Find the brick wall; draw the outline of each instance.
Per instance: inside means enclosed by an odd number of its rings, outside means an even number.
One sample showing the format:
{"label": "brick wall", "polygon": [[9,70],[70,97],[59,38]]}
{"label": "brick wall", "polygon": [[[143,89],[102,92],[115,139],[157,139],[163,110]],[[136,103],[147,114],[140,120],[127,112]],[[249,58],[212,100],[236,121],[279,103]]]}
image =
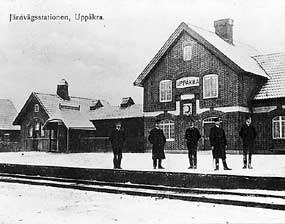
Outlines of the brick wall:
{"label": "brick wall", "polygon": [[[21,127],[21,140],[22,150],[28,151],[32,151],[33,149],[33,141],[31,137],[29,137],[29,128],[32,123],[36,121],[38,121],[43,125],[48,118],[49,118],[44,109],[38,102],[35,98],[32,98],[26,110],[27,111],[25,115],[23,117],[20,125]],[[39,139],[38,144],[38,150],[43,151],[47,151],[48,149],[48,132],[46,131],[44,136]],[[36,103],[39,104],[39,112],[34,112],[34,106]]]}
{"label": "brick wall", "polygon": [[[233,106],[246,106],[249,99],[260,87],[264,82],[266,80],[254,75],[245,73],[243,74],[238,74],[231,69],[213,54],[187,34],[184,32],[156,65],[145,80],[144,85],[144,112],[171,110],[175,110],[175,99],[179,99],[180,94],[195,93],[201,101],[200,103],[200,107],[210,107]],[[208,74],[218,74],[219,88],[219,97],[215,99],[203,99],[203,76]],[[172,102],[162,103],[159,102],[159,82],[166,79],[172,80],[173,99]],[[186,76],[193,76],[200,77],[200,87],[191,87],[180,89],[175,89],[176,80]],[[190,61],[183,61],[183,46],[188,43],[192,43],[192,57]]]}

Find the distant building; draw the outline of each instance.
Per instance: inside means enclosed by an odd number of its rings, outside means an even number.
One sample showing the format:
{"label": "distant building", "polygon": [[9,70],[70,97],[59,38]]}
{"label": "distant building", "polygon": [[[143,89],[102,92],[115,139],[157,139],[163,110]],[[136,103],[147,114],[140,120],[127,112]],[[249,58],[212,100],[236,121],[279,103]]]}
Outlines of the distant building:
{"label": "distant building", "polygon": [[13,121],[17,115],[17,111],[14,105],[11,100],[5,99],[0,99],[0,151],[17,151],[21,150],[20,139],[20,126],[15,126],[13,125]]}
{"label": "distant building", "polygon": [[253,122],[258,131],[256,146],[260,152],[268,149],[275,150],[282,149],[285,153],[285,54],[279,54],[261,55],[254,49],[233,39],[233,20],[229,19],[214,21],[215,33],[189,24],[181,23],[134,82],[135,86],[143,87],[144,91],[143,109],[145,118],[144,127],[144,134],[146,138],[156,119],[160,119],[162,127],[167,139],[166,148],[170,150],[179,150],[186,149],[184,137],[184,133],[190,119],[193,119],[203,135],[200,149],[209,149],[209,131],[213,124],[213,118],[221,117],[227,137],[229,149],[236,150],[241,150],[242,146],[238,133],[241,126],[244,122],[247,115],[252,114]]}
{"label": "distant building", "polygon": [[[120,110],[116,110],[116,107],[111,106],[107,101],[99,99],[91,99],[79,97],[73,97],[69,95],[68,88],[68,83],[63,78],[57,86],[57,94],[32,93],[16,118],[13,124],[21,126],[22,142],[23,149],[29,151],[42,151],[65,152],[84,152],[105,151],[110,150],[110,145],[107,132],[109,131],[106,125],[99,126],[101,122],[95,120],[102,120],[111,127],[114,119],[123,119],[125,115],[120,113]],[[129,104],[121,110],[128,111]],[[101,115],[99,117],[97,113]],[[141,114],[142,117],[142,109]]]}

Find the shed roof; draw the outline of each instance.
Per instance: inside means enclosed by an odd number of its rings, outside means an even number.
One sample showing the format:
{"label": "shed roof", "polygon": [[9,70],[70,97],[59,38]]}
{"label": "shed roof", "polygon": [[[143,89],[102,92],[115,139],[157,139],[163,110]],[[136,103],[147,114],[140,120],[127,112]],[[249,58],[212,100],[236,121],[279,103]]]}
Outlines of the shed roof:
{"label": "shed roof", "polygon": [[130,118],[143,117],[143,108],[141,104],[134,104],[130,106],[125,108],[121,108],[120,106],[108,106],[99,108],[94,111],[93,110],[90,114],[90,120],[97,120],[116,119],[123,119]]}
{"label": "shed roof", "polygon": [[268,99],[285,97],[285,53],[274,53],[276,54],[271,54],[255,56],[254,58],[266,72],[270,77],[270,78],[255,97],[253,98],[256,100]]}
{"label": "shed roof", "polygon": [[16,125],[12,125],[14,120],[17,115],[17,111],[14,105],[11,100],[7,99],[0,99],[0,129],[3,130],[20,130],[20,126]]}

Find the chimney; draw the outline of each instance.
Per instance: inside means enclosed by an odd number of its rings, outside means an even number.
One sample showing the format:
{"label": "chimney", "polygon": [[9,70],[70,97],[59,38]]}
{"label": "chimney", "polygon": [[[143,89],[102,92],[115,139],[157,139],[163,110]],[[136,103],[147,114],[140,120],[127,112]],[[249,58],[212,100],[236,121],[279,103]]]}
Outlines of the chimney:
{"label": "chimney", "polygon": [[215,33],[221,38],[228,43],[233,45],[233,20],[228,18],[227,19],[223,19],[215,21],[214,20]]}
{"label": "chimney", "polygon": [[68,84],[66,80],[65,79],[61,79],[58,84],[57,87],[57,95],[63,99],[66,100],[70,100],[70,98],[68,92]]}

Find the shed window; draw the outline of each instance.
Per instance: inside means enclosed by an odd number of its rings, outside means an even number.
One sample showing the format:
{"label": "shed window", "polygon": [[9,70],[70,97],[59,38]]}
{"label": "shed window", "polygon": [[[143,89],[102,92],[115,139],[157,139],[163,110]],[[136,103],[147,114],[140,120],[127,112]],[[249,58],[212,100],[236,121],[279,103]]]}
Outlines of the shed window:
{"label": "shed window", "polygon": [[170,120],[164,120],[160,122],[160,128],[162,129],[167,141],[174,141],[175,130],[174,127],[174,121]]}
{"label": "shed window", "polygon": [[167,102],[172,101],[172,81],[170,80],[164,80],[160,81],[160,88],[159,86],[160,92],[159,90],[160,94],[160,102]]}
{"label": "shed window", "polygon": [[203,98],[217,98],[218,96],[218,76],[215,74],[211,74],[203,77]]}
{"label": "shed window", "polygon": [[276,116],[278,117],[274,117],[272,121],[272,127],[273,125],[272,129],[273,139],[285,139],[285,116]]}
{"label": "shed window", "polygon": [[4,142],[10,142],[10,134],[9,133],[5,133],[4,136]]}
{"label": "shed window", "polygon": [[192,46],[190,45],[188,45],[184,47],[183,50],[183,60],[186,61],[187,61],[191,60],[192,52]]}

